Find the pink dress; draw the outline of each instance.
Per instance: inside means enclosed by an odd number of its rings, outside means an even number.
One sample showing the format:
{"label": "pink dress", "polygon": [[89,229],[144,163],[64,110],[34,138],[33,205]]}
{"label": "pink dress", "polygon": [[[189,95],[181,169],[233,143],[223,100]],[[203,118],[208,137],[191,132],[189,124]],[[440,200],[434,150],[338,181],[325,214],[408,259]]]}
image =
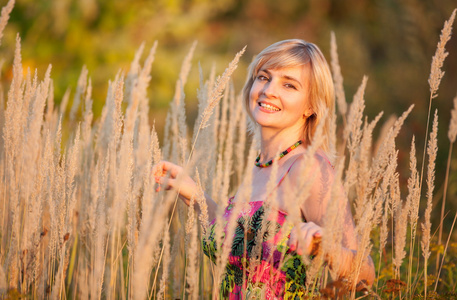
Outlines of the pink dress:
{"label": "pink dress", "polygon": [[[226,273],[222,281],[219,295],[221,299],[245,299],[251,296],[260,297],[264,299],[302,299],[305,294],[306,268],[300,256],[294,252],[289,251],[287,243],[293,224],[287,221],[287,214],[281,210],[266,209],[266,202],[262,201],[248,202],[248,207],[242,209],[237,217],[233,240],[226,268]],[[217,252],[219,248],[215,240],[216,219],[210,223],[208,235],[202,242],[204,252],[215,264],[217,260]],[[223,239],[225,241],[226,227],[234,207],[233,196],[229,201],[223,217],[224,234]],[[262,245],[261,251],[255,251],[255,244],[261,241]],[[268,218],[264,221],[266,211],[270,211]],[[263,233],[263,237],[257,236]],[[261,226],[265,226],[264,231]]]}

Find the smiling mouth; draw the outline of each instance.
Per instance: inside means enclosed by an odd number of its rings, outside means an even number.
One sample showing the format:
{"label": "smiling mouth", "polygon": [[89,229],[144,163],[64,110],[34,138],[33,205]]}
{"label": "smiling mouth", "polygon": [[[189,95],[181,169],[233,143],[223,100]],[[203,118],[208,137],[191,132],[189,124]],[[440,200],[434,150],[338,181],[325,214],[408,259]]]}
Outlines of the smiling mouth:
{"label": "smiling mouth", "polygon": [[259,105],[261,107],[268,110],[273,111],[280,111],[280,109],[265,103],[260,102]]}

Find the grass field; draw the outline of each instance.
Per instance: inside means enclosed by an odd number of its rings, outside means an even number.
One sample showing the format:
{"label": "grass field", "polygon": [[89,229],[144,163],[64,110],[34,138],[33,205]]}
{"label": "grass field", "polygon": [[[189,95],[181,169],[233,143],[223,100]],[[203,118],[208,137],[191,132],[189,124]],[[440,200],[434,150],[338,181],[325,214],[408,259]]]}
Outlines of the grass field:
{"label": "grass field", "polygon": [[[120,72],[110,82],[101,117],[94,118],[91,80],[87,69],[83,68],[74,93],[67,93],[59,106],[55,104],[52,78],[56,76],[49,67],[43,78],[37,78],[35,70],[24,70],[21,61],[21,41],[18,35],[16,45],[1,45],[16,49],[14,60],[4,63],[13,65],[11,85],[1,87],[0,100],[0,297],[7,299],[29,298],[112,299],[209,299],[216,294],[225,264],[214,265],[202,254],[200,241],[208,223],[206,214],[197,215],[180,202],[173,191],[157,191],[151,170],[153,165],[163,159],[180,164],[217,203],[224,204],[237,187],[257,153],[256,142],[247,132],[247,119],[240,97],[230,80],[244,49],[240,51],[219,77],[214,70],[201,70],[200,87],[195,93],[199,101],[199,113],[196,120],[186,120],[184,87],[191,67],[195,44],[184,59],[164,128],[156,128],[150,117],[148,87],[157,44],[150,49],[139,48],[127,74]],[[380,114],[371,121],[365,115],[364,89],[369,82],[365,77],[351,103],[347,103],[337,56],[336,38],[332,36],[331,62],[336,90],[337,106],[333,136],[338,154],[335,164],[338,176],[334,186],[343,186],[352,204],[359,241],[357,261],[347,281],[331,281],[331,271],[318,258],[310,262],[308,281],[309,298],[329,297],[383,299],[457,299],[457,241],[453,233],[457,213],[446,209],[446,193],[448,185],[456,184],[454,144],[457,132],[457,98],[439,101],[453,101],[453,110],[436,112],[433,107],[443,75],[442,66],[447,56],[446,43],[451,38],[455,9],[443,29],[432,64],[429,78],[430,94],[423,97],[430,102],[429,112],[415,111],[413,105],[399,117],[392,119]],[[396,139],[411,113],[428,115],[427,131],[411,140],[411,149],[396,149]],[[448,161],[446,173],[435,173],[438,121],[442,114],[450,114]],[[370,253],[376,266],[376,282],[364,292],[355,293],[351,278],[357,276],[361,262]],[[329,206],[320,258],[330,251],[342,233],[337,230],[338,211]],[[400,182],[397,168],[399,156],[411,163],[407,183]],[[0,23],[0,38],[14,4],[10,0],[2,11]],[[445,178],[444,193],[436,196],[434,177]],[[445,218],[453,220],[451,228],[430,221],[433,212],[442,222]],[[415,149],[418,139],[425,141],[426,149]],[[373,138],[375,126],[381,127],[379,137]],[[222,251],[218,261],[224,262],[228,252]],[[318,145],[312,145],[306,155],[312,155]],[[199,193],[193,200],[199,202],[203,196]],[[159,144],[158,131],[163,138]]]}

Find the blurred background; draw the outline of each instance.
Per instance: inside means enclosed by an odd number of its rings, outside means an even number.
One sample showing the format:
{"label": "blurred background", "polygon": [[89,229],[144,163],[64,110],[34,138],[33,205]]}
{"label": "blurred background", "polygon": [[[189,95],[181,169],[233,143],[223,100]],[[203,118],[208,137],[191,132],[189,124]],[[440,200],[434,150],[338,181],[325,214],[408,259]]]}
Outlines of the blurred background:
{"label": "blurred background", "polygon": [[[366,93],[366,113],[370,121],[381,111],[385,111],[380,125],[392,115],[399,115],[414,103],[415,108],[406,122],[398,139],[400,171],[404,187],[409,173],[409,149],[412,136],[416,136],[419,165],[421,160],[429,100],[429,87],[427,82],[431,63],[443,24],[450,16],[457,3],[453,0],[405,0],[401,1],[327,0],[130,0],[17,0],[0,47],[0,56],[6,59],[1,70],[4,90],[9,83],[16,35],[21,36],[23,64],[33,70],[37,68],[40,79],[50,63],[53,67],[51,74],[55,88],[55,99],[58,104],[68,87],[73,95],[82,66],[86,65],[92,80],[95,118],[99,116],[105,100],[108,83],[121,70],[127,71],[136,51],[143,42],[148,52],[154,41],[158,41],[158,49],[152,71],[152,80],[149,88],[151,119],[156,119],[156,126],[160,129],[171,100],[182,61],[194,41],[198,41],[189,80],[185,89],[189,125],[194,121],[197,109],[196,96],[199,81],[198,66],[199,62],[207,78],[213,63],[219,75],[238,51],[247,45],[247,50],[233,78],[236,90],[241,91],[246,74],[246,68],[253,56],[270,44],[283,39],[300,38],[317,44],[330,61],[330,33],[335,32],[348,103],[365,75],[369,77]],[[437,97],[433,102],[432,109],[438,108],[440,120],[435,203],[440,206],[449,145],[447,136],[452,100],[457,95],[457,39],[455,36],[446,46],[449,53],[443,68],[445,72]],[[448,193],[448,207],[453,215],[457,206],[457,154],[454,154]],[[7,0],[0,0],[1,7],[6,4]]]}

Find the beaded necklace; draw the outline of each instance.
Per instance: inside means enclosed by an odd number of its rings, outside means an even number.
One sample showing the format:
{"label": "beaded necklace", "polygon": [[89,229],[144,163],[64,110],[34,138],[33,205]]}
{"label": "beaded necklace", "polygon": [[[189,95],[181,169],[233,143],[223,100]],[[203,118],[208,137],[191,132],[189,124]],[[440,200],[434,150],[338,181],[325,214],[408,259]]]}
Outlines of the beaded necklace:
{"label": "beaded necklace", "polygon": [[[285,156],[286,155],[301,144],[302,144],[302,141],[300,140],[293,145],[286,149],[285,151],[281,152],[278,158],[278,160]],[[274,159],[271,160],[266,163],[263,164],[259,162],[260,160],[260,154],[259,154],[255,161],[255,165],[258,167],[264,168],[269,166],[273,163]]]}

